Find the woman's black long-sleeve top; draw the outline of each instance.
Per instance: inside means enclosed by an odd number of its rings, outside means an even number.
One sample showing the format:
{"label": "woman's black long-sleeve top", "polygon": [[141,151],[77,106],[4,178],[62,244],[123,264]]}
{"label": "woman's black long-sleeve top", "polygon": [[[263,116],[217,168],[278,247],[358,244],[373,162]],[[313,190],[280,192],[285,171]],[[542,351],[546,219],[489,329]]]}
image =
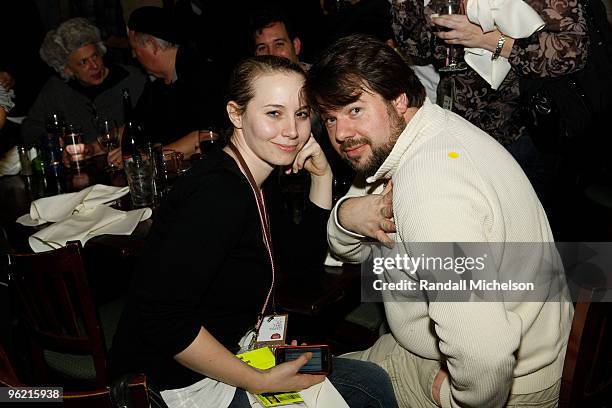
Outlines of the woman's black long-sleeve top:
{"label": "woman's black long-sleeve top", "polygon": [[[128,372],[144,372],[158,389],[181,388],[196,382],[205,377],[177,363],[172,357],[192,344],[202,325],[231,351],[236,352],[239,338],[254,326],[271,284],[271,267],[264,243],[255,198],[248,182],[232,158],[218,149],[195,164],[186,175],[178,179],[155,219],[133,279],[127,303],[114,339],[111,354],[111,369],[113,376]],[[296,228],[282,209],[282,203],[265,195],[271,221],[273,241],[277,252],[291,249],[299,259],[308,259],[321,265],[326,247],[325,226],[330,212],[308,203],[300,228]],[[291,255],[283,254],[282,259],[296,259]]]}

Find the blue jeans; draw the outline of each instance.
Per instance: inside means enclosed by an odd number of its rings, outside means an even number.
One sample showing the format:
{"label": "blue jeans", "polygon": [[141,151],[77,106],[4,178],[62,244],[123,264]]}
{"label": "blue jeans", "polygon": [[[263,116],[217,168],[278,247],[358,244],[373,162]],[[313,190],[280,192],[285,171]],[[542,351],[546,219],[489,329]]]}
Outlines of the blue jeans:
{"label": "blue jeans", "polygon": [[[398,407],[391,382],[387,374],[382,368],[375,364],[370,362],[334,357],[332,373],[328,377],[333,384],[351,408],[394,408]],[[250,407],[245,391],[237,389],[229,408],[246,408]]]}

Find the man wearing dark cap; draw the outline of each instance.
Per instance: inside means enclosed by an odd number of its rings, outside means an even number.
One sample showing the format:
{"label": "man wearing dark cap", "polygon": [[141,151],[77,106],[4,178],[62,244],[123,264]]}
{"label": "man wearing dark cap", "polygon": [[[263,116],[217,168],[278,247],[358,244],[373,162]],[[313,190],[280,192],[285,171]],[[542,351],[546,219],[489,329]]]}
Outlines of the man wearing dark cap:
{"label": "man wearing dark cap", "polygon": [[211,61],[202,58],[195,46],[181,38],[170,13],[162,8],[148,6],[137,9],[131,14],[128,24],[130,45],[136,58],[153,79],[145,88],[144,92],[136,107],[136,115],[143,125],[145,133],[155,142],[161,142],[164,146],[181,152],[188,157],[195,152],[198,141],[198,130],[218,127],[222,126],[224,118],[223,103],[223,92],[216,67]]}

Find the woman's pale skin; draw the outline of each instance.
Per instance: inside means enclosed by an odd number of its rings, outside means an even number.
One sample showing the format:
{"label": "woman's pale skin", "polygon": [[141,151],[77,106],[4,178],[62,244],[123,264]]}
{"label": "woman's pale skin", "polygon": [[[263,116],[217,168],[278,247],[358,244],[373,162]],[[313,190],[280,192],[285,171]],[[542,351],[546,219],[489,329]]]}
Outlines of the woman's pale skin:
{"label": "woman's pale skin", "polygon": [[[234,128],[231,139],[245,160],[259,188],[276,166],[288,166],[288,172],[306,169],[311,175],[310,200],[322,208],[331,208],[331,195],[332,173],[324,154],[310,133],[309,109],[300,97],[300,91],[304,82],[304,77],[296,73],[266,73],[253,80],[254,97],[244,108],[231,101],[227,105],[227,111]],[[175,359],[186,367],[222,382],[244,389],[252,393],[301,390],[323,381],[326,376],[297,373],[299,369],[311,358],[311,353],[306,353],[296,360],[280,364],[268,370],[258,370],[242,362],[214,338],[203,326],[194,341],[184,350],[176,355]],[[223,150],[236,160],[233,152],[227,147]]]}

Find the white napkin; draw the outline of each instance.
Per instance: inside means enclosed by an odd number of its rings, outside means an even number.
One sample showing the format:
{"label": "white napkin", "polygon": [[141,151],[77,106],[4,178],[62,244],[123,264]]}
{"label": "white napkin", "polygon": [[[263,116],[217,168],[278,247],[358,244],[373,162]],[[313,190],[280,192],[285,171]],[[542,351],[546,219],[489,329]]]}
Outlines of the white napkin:
{"label": "white napkin", "polygon": [[[521,0],[468,0],[466,13],[469,20],[473,23],[480,25],[484,32],[494,31],[496,27],[507,36],[515,39],[527,37],[544,27],[544,22],[535,10]],[[497,89],[501,84],[511,68],[510,64],[506,58],[500,57],[495,60],[491,60],[492,52],[479,48],[465,48],[464,59],[478,74],[490,84],[493,89]]]}
{"label": "white napkin", "polygon": [[47,251],[65,246],[67,241],[78,240],[84,245],[90,239],[101,234],[128,235],[132,233],[140,221],[148,219],[151,215],[152,211],[148,208],[139,209],[126,212],[102,205],[83,210],[43,229],[30,236],[29,243],[32,249],[36,252]]}
{"label": "white napkin", "polygon": [[78,192],[69,193],[52,196],[39,199],[31,203],[30,213],[22,216],[17,219],[18,223],[28,226],[34,226],[50,222],[57,222],[65,219],[72,215],[118,199],[129,192],[129,187],[118,187],[96,184]]}
{"label": "white napkin", "polygon": [[14,175],[18,174],[21,169],[17,148],[13,147],[8,151],[0,157],[0,176],[9,175]]}

